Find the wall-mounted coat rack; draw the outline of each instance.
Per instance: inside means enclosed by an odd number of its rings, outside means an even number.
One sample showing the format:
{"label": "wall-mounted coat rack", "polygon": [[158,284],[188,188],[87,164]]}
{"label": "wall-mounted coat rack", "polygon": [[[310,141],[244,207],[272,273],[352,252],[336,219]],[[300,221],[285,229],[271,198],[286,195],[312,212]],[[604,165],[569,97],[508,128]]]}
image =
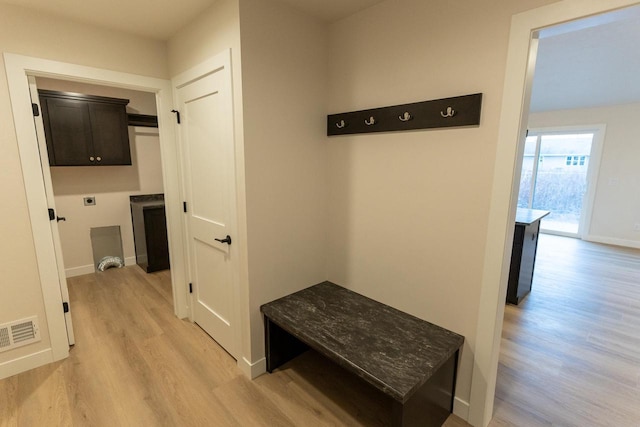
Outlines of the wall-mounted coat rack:
{"label": "wall-mounted coat rack", "polygon": [[330,115],[327,118],[327,136],[363,133],[396,131],[448,127],[472,126],[479,125],[482,99],[482,93],[420,102]]}

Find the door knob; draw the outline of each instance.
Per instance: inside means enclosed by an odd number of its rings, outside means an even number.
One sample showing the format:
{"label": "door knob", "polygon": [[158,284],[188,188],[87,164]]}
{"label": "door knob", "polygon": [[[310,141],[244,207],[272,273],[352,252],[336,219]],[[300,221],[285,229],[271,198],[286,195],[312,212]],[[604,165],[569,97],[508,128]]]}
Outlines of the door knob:
{"label": "door knob", "polygon": [[215,238],[215,240],[221,243],[228,243],[226,244],[231,245],[232,241],[231,237],[228,235],[227,234],[226,238],[222,239]]}
{"label": "door knob", "polygon": [[66,218],[64,217],[59,217],[57,216],[56,218],[57,222],[64,221],[66,222]]}

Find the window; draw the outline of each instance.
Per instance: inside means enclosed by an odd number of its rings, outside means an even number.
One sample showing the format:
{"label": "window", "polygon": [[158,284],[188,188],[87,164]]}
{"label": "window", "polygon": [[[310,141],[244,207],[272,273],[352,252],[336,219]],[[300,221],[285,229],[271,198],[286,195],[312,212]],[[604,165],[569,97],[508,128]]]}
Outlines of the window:
{"label": "window", "polygon": [[541,227],[547,231],[573,235],[578,234],[583,199],[587,189],[587,174],[594,132],[568,132],[550,131],[532,133],[526,138],[518,203],[518,207],[545,210],[552,212],[541,222]]}
{"label": "window", "polygon": [[573,165],[574,166],[581,165],[579,166],[584,166],[585,164],[586,158],[590,156],[583,155],[581,156],[567,156],[566,159],[566,165],[569,166]]}

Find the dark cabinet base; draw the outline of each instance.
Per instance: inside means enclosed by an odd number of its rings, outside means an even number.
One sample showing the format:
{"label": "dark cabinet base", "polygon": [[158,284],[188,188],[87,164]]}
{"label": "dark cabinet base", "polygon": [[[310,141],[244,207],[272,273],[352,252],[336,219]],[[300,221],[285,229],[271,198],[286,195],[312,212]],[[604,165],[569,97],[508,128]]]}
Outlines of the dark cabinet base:
{"label": "dark cabinet base", "polygon": [[516,224],[513,245],[506,302],[513,304],[518,304],[531,292],[533,277],[539,230],[540,226],[540,221],[536,221],[530,225]]}
{"label": "dark cabinet base", "polygon": [[148,273],[161,270],[169,269],[170,265],[164,201],[152,201],[132,202],[131,207],[133,226],[136,255],[136,263]]}
{"label": "dark cabinet base", "polygon": [[147,273],[166,269],[170,268],[166,222],[165,208],[162,206],[160,207],[144,209],[144,219],[146,239],[147,255],[147,263],[143,267]]}

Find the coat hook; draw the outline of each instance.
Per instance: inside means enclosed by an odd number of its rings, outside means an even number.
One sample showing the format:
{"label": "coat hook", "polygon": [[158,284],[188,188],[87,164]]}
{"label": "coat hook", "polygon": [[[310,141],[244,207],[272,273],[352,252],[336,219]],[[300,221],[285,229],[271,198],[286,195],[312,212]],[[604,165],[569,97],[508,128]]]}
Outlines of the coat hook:
{"label": "coat hook", "polygon": [[346,125],[345,121],[341,119],[339,123],[336,123],[336,127],[340,129],[344,128]]}
{"label": "coat hook", "polygon": [[446,110],[446,113],[442,111],[440,112],[441,116],[445,118],[452,117],[456,114],[456,111],[452,109],[453,108],[449,106]]}
{"label": "coat hook", "polygon": [[405,113],[401,116],[399,116],[399,119],[404,122],[406,122],[412,119],[413,118],[409,112],[403,112]]}
{"label": "coat hook", "polygon": [[373,116],[372,116],[368,119],[369,120],[365,119],[365,124],[369,126],[374,125],[376,122]]}

